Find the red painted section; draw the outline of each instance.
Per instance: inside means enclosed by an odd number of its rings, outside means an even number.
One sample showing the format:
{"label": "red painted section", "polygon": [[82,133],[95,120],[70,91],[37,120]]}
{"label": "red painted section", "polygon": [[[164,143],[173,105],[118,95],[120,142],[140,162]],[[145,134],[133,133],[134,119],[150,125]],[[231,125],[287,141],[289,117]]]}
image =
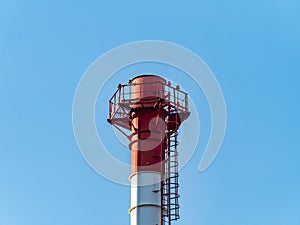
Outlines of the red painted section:
{"label": "red painted section", "polygon": [[157,98],[163,98],[165,81],[163,78],[156,76],[141,76],[131,80],[131,83],[142,84],[144,85],[137,85],[132,87],[132,99],[137,99],[137,103],[131,114],[132,119],[131,122],[131,128],[132,134],[130,147],[132,151],[132,172],[145,171],[156,171],[161,172],[162,168],[161,162],[164,149],[164,134],[165,136],[164,110],[159,107],[154,107],[157,102]]}
{"label": "red painted section", "polygon": [[135,117],[132,121],[132,127],[131,125],[132,133],[131,141],[132,159],[132,172],[142,171],[147,170],[147,171],[152,170],[156,171],[161,172],[162,151],[164,150],[164,142],[165,126],[163,120],[163,114],[162,110],[153,109],[141,109],[136,112]]}

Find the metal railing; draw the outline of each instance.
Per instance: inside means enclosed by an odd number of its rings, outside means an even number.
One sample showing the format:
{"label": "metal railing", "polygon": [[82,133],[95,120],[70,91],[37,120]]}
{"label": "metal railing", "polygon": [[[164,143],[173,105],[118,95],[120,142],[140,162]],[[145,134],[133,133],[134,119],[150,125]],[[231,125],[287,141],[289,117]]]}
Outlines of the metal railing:
{"label": "metal railing", "polygon": [[[114,94],[109,101],[109,118],[112,119],[117,118],[121,118],[128,115],[125,114],[129,111],[124,108],[131,109],[138,101],[139,103],[142,99],[138,98],[134,98],[134,96],[141,96],[156,97],[164,100],[166,104],[169,104],[176,108],[177,111],[182,112],[188,112],[188,94],[181,90],[178,85],[172,88],[171,83],[153,82],[148,82],[146,83],[132,83],[124,85],[119,85],[117,90]],[[148,85],[154,86],[152,85],[157,83],[157,87],[162,87],[155,90],[146,90]],[[139,91],[132,91],[135,90],[141,90]],[[120,110],[120,107],[124,109]],[[135,87],[138,86],[139,88]]]}

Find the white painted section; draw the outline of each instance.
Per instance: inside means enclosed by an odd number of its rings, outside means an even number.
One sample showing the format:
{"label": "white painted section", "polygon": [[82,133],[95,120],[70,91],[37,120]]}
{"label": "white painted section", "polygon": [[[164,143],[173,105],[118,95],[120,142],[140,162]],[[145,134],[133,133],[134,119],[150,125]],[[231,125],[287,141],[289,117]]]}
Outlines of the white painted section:
{"label": "white painted section", "polygon": [[130,178],[131,184],[131,207],[129,211],[131,218],[131,225],[160,225],[161,209],[161,201],[160,182],[161,176],[159,172],[151,171],[143,171],[132,175]]}

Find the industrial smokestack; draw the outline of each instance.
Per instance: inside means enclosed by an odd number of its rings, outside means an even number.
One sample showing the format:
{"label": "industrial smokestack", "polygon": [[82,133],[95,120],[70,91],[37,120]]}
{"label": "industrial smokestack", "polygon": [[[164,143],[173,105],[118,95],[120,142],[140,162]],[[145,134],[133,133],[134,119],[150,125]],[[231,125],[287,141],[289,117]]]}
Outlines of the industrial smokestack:
{"label": "industrial smokestack", "polygon": [[180,90],[180,86],[172,87],[171,83],[161,77],[154,75],[142,75],[134,78],[124,85],[119,84],[117,90],[109,102],[109,117],[108,122],[114,126],[127,129],[131,132],[129,148],[131,151],[131,159],[132,173],[130,177],[131,189],[131,208],[128,210],[131,217],[131,225],[170,225],[171,221],[179,219],[179,205],[178,200],[179,196],[178,191],[179,186],[178,181],[178,161],[177,142],[178,130],[183,121],[188,118],[189,114],[188,107],[188,94]]}

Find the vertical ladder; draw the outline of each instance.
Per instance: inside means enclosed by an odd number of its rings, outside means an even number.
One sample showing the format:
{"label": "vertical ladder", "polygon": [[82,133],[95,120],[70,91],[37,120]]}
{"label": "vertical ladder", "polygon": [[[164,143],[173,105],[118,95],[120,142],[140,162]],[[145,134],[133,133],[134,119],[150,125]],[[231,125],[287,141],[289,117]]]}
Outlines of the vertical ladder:
{"label": "vertical ladder", "polygon": [[[179,186],[178,180],[179,176],[178,169],[178,154],[177,147],[178,143],[177,138],[178,134],[177,129],[171,130],[167,130],[164,153],[163,177],[161,184],[161,191],[162,189],[161,196],[161,221],[162,225],[171,225],[171,221],[179,219],[179,202],[178,200],[179,196],[178,192]],[[176,116],[173,118],[177,118]],[[178,121],[171,121],[174,122]]]}

